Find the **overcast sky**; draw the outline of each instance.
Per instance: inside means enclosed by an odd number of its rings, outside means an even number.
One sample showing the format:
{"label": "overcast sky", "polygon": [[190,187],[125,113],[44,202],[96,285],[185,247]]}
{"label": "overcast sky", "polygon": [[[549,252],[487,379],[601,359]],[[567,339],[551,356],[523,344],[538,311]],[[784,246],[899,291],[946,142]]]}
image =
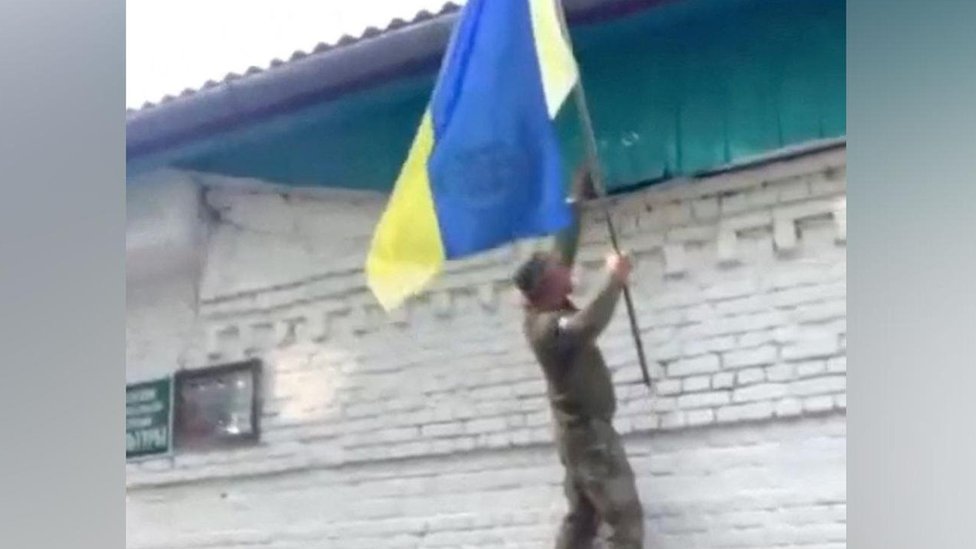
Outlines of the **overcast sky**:
{"label": "overcast sky", "polygon": [[[295,50],[309,50],[320,42],[334,42],[344,34],[356,35],[369,26],[382,27],[396,17],[408,19],[422,9],[437,11],[447,0],[126,0],[126,107],[138,107],[147,101],[155,101],[167,94],[176,94],[186,88],[197,88],[210,79],[218,80],[230,72],[242,72],[252,65],[264,67],[276,57],[287,59]],[[464,0],[453,0],[461,5]]]}

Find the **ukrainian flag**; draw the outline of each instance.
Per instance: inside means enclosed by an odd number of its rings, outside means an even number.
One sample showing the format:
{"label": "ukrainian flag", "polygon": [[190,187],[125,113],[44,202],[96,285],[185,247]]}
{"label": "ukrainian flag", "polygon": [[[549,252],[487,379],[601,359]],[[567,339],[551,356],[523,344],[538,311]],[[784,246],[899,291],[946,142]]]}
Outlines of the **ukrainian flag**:
{"label": "ukrainian flag", "polygon": [[469,0],[463,9],[447,49],[433,93],[385,211],[375,231],[366,266],[367,283],[383,307],[389,311],[423,289],[441,270],[445,261],[469,256],[519,239],[553,234],[570,223],[570,212],[565,201],[562,161],[552,120],[579,78],[571,50],[563,35],[556,0]]}

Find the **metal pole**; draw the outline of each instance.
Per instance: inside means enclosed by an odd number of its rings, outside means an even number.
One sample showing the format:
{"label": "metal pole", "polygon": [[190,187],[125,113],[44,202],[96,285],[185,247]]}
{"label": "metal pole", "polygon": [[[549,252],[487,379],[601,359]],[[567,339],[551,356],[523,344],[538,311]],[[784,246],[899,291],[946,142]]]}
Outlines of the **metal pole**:
{"label": "metal pole", "polygon": [[[583,84],[581,74],[578,74],[573,93],[580,120],[581,127],[585,142],[591,177],[596,191],[604,199],[607,195],[599,160],[597,143]],[[623,293],[644,383],[648,387],[652,387],[643,346],[636,318],[636,314],[629,286],[624,286]],[[604,213],[607,227],[612,246],[616,253],[620,253],[619,240],[612,219],[609,205],[604,201]],[[557,5],[557,10],[564,37],[568,44],[572,44],[561,0],[553,0]]]}

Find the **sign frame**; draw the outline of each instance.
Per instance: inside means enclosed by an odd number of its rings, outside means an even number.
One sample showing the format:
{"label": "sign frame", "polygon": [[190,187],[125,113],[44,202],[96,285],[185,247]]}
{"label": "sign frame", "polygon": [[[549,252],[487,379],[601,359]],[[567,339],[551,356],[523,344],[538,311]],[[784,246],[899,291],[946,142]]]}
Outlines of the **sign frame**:
{"label": "sign frame", "polygon": [[198,445],[188,444],[184,440],[178,443],[176,433],[172,434],[173,438],[172,443],[174,447],[180,445],[182,450],[194,453],[204,453],[260,445],[262,438],[261,419],[263,411],[263,400],[262,395],[263,389],[264,363],[258,357],[244,360],[198,368],[182,369],[173,374],[173,387],[172,394],[174,401],[171,421],[175,423],[178,419],[177,414],[186,413],[181,405],[179,412],[176,408],[177,394],[182,387],[183,383],[199,378],[206,378],[227,373],[246,373],[252,377],[252,393],[250,401],[251,408],[249,421],[251,426],[251,433],[217,441],[205,442]]}

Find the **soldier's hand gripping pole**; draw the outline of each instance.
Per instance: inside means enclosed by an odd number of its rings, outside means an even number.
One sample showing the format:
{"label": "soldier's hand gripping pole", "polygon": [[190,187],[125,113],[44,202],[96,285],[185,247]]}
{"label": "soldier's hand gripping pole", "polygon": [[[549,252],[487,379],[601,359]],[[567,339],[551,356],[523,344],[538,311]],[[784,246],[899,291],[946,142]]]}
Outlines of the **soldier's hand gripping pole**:
{"label": "soldier's hand gripping pole", "polygon": [[[599,161],[597,144],[583,84],[581,74],[577,78],[573,93],[580,120],[581,128],[586,148],[587,162],[595,191],[602,198],[606,198],[606,190]],[[651,382],[631,294],[629,286],[624,286],[623,295],[627,310],[644,383],[650,388]],[[620,253],[619,240],[612,218],[608,202],[604,200],[604,215],[611,243],[615,252]],[[561,0],[555,0],[562,30],[567,42],[571,43]]]}
{"label": "soldier's hand gripping pole", "polygon": [[[644,383],[647,387],[651,387],[651,382],[636,316],[635,310],[629,286],[624,286],[623,295],[628,314],[631,331],[633,336]],[[601,178],[597,159],[595,153],[595,140],[592,151],[588,152],[592,180],[594,188],[601,198],[606,198],[606,190]],[[604,200],[604,215],[612,247],[617,254],[621,253],[619,241],[615,227],[612,220],[610,208]],[[577,101],[580,102],[581,88],[578,83],[576,93]],[[589,140],[593,139],[591,128]],[[584,112],[585,107],[581,107],[579,111]],[[580,117],[588,120],[588,115]],[[583,125],[589,125],[585,121]]]}

